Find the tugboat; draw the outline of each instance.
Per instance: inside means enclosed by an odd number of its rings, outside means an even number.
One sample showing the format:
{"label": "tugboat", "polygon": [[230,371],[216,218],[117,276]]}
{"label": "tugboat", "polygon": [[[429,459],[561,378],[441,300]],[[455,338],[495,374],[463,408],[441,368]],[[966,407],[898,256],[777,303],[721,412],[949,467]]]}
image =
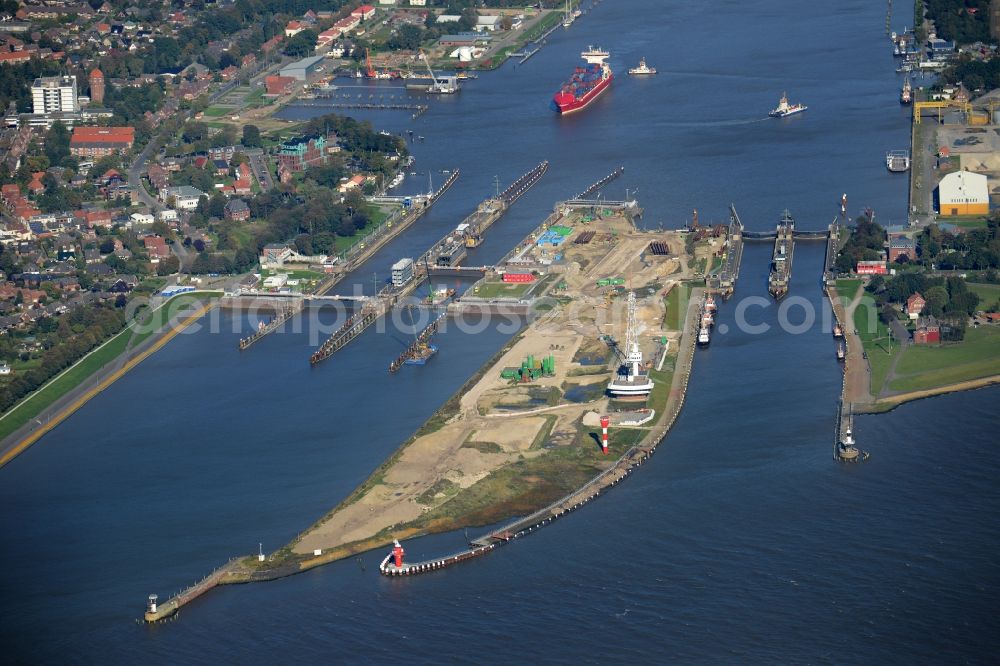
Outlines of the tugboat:
{"label": "tugboat", "polygon": [[407,365],[425,365],[428,359],[438,351],[438,346],[428,343],[418,343],[403,362]]}
{"label": "tugboat", "polygon": [[789,104],[787,93],[783,93],[778,105],[778,106],[769,113],[769,117],[782,118],[805,111],[808,107],[802,104]]}
{"label": "tugboat", "polygon": [[644,58],[641,58],[638,66],[628,70],[629,75],[653,75],[657,74],[657,70],[654,68],[648,67]]}
{"label": "tugboat", "polygon": [[834,326],[832,333],[834,338],[843,338],[843,328],[839,323]]}
{"label": "tugboat", "polygon": [[900,104],[907,105],[912,103],[912,89],[911,84],[909,78],[907,78],[904,83],[900,95]]}

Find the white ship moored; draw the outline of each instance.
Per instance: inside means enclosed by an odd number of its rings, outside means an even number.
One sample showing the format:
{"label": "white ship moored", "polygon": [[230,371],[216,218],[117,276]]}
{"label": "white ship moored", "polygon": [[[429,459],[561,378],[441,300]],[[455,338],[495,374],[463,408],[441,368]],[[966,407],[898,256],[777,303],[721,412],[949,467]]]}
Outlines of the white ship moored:
{"label": "white ship moored", "polygon": [[621,367],[617,375],[608,385],[607,390],[613,397],[626,398],[639,398],[647,396],[653,390],[653,383],[646,372],[643,361],[643,355],[637,342],[636,307],[636,300],[634,292],[630,292],[628,300],[628,317],[624,350],[626,355],[625,362]]}

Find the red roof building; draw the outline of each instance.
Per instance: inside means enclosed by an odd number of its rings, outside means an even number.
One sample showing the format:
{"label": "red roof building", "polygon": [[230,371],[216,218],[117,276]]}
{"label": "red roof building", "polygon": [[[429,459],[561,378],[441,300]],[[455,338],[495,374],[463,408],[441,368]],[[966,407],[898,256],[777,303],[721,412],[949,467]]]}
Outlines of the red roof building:
{"label": "red roof building", "polygon": [[887,267],[884,261],[858,261],[856,268],[856,273],[860,275],[886,275],[888,272]]}
{"label": "red roof building", "polygon": [[907,299],[906,306],[906,311],[910,319],[916,320],[926,305],[926,301],[919,292],[916,292]]}
{"label": "red roof building", "polygon": [[161,259],[169,257],[170,251],[166,244],[165,239],[159,236],[146,236],[143,240],[144,245],[150,256],[151,260],[155,263]]}
{"label": "red roof building", "polygon": [[937,324],[929,323],[918,327],[914,332],[913,337],[914,344],[923,345],[940,343],[940,328]]}
{"label": "red roof building", "polygon": [[371,18],[375,13],[375,6],[365,4],[360,6],[351,12],[351,16],[364,20]]}
{"label": "red roof building", "polygon": [[70,150],[72,155],[86,157],[99,157],[116,154],[120,154],[130,149],[134,143],[135,133],[135,127],[82,127],[78,126],[73,128],[73,132],[70,143]]}
{"label": "red roof building", "polygon": [[267,76],[265,79],[266,94],[272,96],[278,96],[290,93],[297,80],[293,77],[277,76]]}

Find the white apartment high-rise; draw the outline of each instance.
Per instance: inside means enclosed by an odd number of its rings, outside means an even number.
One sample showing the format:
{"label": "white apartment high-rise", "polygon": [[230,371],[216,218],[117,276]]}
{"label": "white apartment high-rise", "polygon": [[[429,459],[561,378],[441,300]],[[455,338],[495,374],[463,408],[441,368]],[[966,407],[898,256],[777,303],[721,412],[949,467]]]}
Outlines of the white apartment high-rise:
{"label": "white apartment high-rise", "polygon": [[37,115],[56,112],[75,113],[80,111],[77,92],[77,84],[75,76],[36,78],[32,86],[33,113]]}

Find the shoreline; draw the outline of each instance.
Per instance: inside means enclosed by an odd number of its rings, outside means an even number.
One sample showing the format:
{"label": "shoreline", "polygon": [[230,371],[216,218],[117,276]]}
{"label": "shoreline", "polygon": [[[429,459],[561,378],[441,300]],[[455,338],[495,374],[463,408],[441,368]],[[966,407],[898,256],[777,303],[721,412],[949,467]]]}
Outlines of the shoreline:
{"label": "shoreline", "polygon": [[952,393],[981,389],[1000,383],[1000,375],[992,375],[985,377],[972,379],[932,388],[906,392],[878,399],[870,405],[862,405],[856,413],[873,414],[880,414],[887,413],[904,404],[924,399]]}
{"label": "shoreline", "polygon": [[[436,421],[451,418],[460,398],[470,386],[475,386],[497,361],[519,341],[528,329],[528,323],[488,360],[409,438],[404,442],[355,490],[271,556],[271,567],[260,569],[258,555],[235,556],[194,586],[161,604],[156,612],[146,612],[145,622],[160,622],[179,611],[180,606],[218,586],[266,582],[285,578],[391,545],[395,539],[407,539],[446,533],[481,525],[473,524],[450,526],[444,529],[405,527],[335,547],[319,555],[296,555],[291,550],[302,537],[341,508],[354,502],[367,491],[368,482],[379,476],[379,470],[387,470],[406,448]],[[486,553],[517,538],[528,535],[554,520],[583,506],[627,478],[639,466],[646,462],[666,438],[683,409],[696,350],[697,324],[700,312],[697,308],[689,308],[679,342],[676,368],[671,377],[662,412],[640,441],[626,449],[610,466],[591,477],[583,484],[542,507],[521,515],[510,516],[499,521],[502,526],[474,540],[466,551],[437,558],[438,565],[425,564],[413,569],[411,573],[424,573]],[[704,288],[692,288],[692,303],[703,297]],[[480,545],[492,538],[494,543]]]}
{"label": "shoreline", "polygon": [[[138,351],[129,349],[86,376],[77,384],[55,399],[50,406],[56,406],[56,412],[49,417],[45,423],[31,431],[30,424],[37,419],[38,413],[31,416],[27,421],[12,432],[7,438],[10,442],[0,456],[0,468],[5,466],[95,397],[147,358],[161,349],[176,336],[216,306],[215,297],[210,297],[209,302],[201,304],[196,311],[187,315],[174,327],[169,321],[159,331],[140,343]],[[87,354],[74,364],[55,377],[47,384],[34,392],[7,414],[26,403],[64,375],[80,365],[91,355],[113,340],[131,329],[131,325],[124,330]],[[124,363],[109,375],[90,388],[84,388],[88,381],[110,366],[122,362],[124,357]],[[169,304],[169,300],[150,313],[150,316]]]}

